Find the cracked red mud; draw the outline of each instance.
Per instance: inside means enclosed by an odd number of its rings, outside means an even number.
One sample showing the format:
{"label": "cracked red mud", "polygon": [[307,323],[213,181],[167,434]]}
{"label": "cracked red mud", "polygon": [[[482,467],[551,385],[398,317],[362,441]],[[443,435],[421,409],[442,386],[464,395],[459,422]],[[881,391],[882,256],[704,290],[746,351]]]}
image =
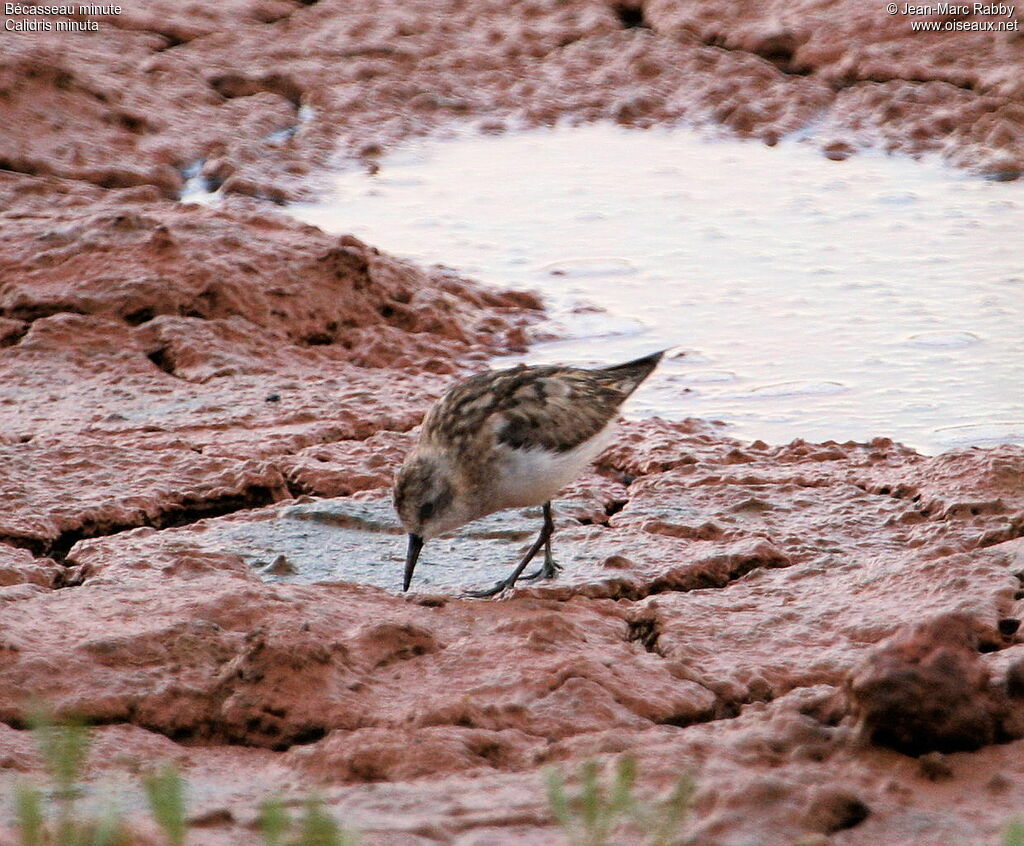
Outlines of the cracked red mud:
{"label": "cracked red mud", "polygon": [[[256,843],[255,808],[269,794],[317,790],[371,844],[559,843],[543,793],[543,769],[630,750],[639,758],[641,792],[658,792],[687,771],[699,784],[687,834],[700,844],[990,844],[1023,799],[1024,450],[1010,446],[924,457],[881,437],[867,444],[739,443],[704,421],[630,423],[593,471],[565,493],[558,542],[568,555],[561,578],[494,603],[429,594],[408,601],[364,584],[265,584],[238,553],[193,542],[207,528],[267,518],[306,495],[381,502],[424,409],[450,382],[503,350],[521,349],[541,306],[532,294],[491,292],[442,268],[416,268],[350,236],[332,237],[275,213],[273,204],[316,190],[316,175],[338,149],[367,163],[402,139],[468,124],[489,133],[529,125],[609,119],[637,127],[684,122],[772,142],[798,129],[835,159],[866,145],[944,157],[1003,179],[1024,169],[1024,114],[1019,38],[1009,33],[908,34],[905,20],[859,4],[758,3],[600,2],[337,4],[242,0],[205,6],[139,2],[102,21],[102,36],[5,38],[0,65],[0,491],[0,792],[40,767],[26,727],[30,693],[96,725],[92,780],[128,779],[157,758],[176,761],[193,787],[196,846]],[[175,202],[192,170],[233,199],[217,211]]]}
{"label": "cracked red mud", "polygon": [[168,2],[128,4],[122,14],[102,18],[100,37],[68,38],[43,33],[7,38],[0,64],[0,100],[8,119],[0,147],[0,167],[22,173],[72,177],[110,188],[149,184],[166,197],[178,196],[189,168],[197,167],[210,186],[279,202],[307,190],[310,172],[328,162],[339,141],[349,154],[369,160],[398,140],[471,121],[485,131],[572,121],[610,120],[642,126],[683,121],[773,142],[789,132],[803,131],[831,158],[843,158],[864,145],[918,154],[932,151],[997,178],[1015,178],[1024,168],[1024,90],[1019,72],[1022,32],[912,32],[910,18],[852,0],[828,4],[763,0],[738,7],[726,2],[572,0],[509,5],[478,0],[374,2],[343,10],[330,3],[265,0],[192,8]]}

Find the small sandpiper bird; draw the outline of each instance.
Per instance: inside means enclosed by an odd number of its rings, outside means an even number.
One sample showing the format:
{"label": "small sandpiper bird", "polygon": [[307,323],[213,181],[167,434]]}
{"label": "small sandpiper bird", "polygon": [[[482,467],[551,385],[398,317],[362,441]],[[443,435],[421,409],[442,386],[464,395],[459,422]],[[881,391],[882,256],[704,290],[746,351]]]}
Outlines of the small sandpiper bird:
{"label": "small sandpiper bird", "polygon": [[406,458],[394,489],[394,506],[409,537],[403,590],[408,590],[421,548],[426,541],[498,510],[543,504],[543,524],[537,539],[509,576],[490,589],[468,592],[470,596],[490,597],[512,587],[543,545],[545,552],[544,565],[525,579],[552,578],[558,570],[550,549],[554,527],[550,500],[561,488],[578,477],[611,441],[621,405],[654,370],[663,355],[664,350],[628,363],[592,370],[561,366],[523,366],[475,375],[455,385],[435,403],[424,419],[419,442]]}

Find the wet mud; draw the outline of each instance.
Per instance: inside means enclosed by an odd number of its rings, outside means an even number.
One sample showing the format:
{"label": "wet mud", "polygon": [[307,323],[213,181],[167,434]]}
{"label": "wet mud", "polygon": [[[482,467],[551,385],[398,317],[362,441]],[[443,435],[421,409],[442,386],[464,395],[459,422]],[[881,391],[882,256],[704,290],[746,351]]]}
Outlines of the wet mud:
{"label": "wet mud", "polygon": [[[537,296],[488,289],[443,267],[417,267],[348,235],[330,235],[278,213],[274,204],[315,193],[319,169],[346,158],[366,165],[402,139],[470,125],[488,133],[553,122],[685,123],[771,142],[798,131],[835,159],[868,144],[917,154],[931,151],[998,179],[1019,175],[1024,145],[1019,37],[1011,33],[909,34],[906,20],[849,1],[820,14],[811,4],[621,3],[371,3],[352,8],[273,0],[209,5],[131,4],[90,35],[4,34],[0,58],[0,797],[42,770],[27,724],[33,695],[96,726],[87,796],[119,796],[130,811],[143,807],[137,775],[156,759],[175,761],[190,784],[196,846],[258,844],[257,807],[269,794],[319,794],[369,844],[562,843],[543,790],[546,766],[573,771],[584,758],[635,754],[643,796],[665,790],[685,771],[698,784],[685,833],[697,844],[991,844],[1024,801],[1021,641],[1024,561],[1024,449],[1008,445],[925,456],[889,440],[778,444],[732,439],[711,421],[628,422],[615,444],[559,501],[562,577],[496,602],[464,599],[461,587],[501,576],[534,529],[528,512],[442,544],[411,596],[399,595],[401,539],[387,517],[388,486],[424,410],[454,379],[524,347],[542,309]],[[232,201],[215,210],[177,201],[188,178],[220,186]],[[9,799],[0,799],[0,843],[14,842]],[[351,561],[374,574],[353,581]]]}

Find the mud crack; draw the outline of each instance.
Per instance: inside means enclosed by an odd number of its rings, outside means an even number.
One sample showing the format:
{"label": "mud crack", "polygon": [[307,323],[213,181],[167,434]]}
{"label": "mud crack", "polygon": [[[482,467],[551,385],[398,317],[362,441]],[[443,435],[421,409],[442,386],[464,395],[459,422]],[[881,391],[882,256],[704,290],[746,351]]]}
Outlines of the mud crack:
{"label": "mud crack", "polygon": [[646,20],[643,5],[642,3],[632,2],[620,2],[612,5],[612,10],[620,22],[624,29],[639,28],[650,29],[649,25]]}
{"label": "mud crack", "polygon": [[628,621],[626,638],[627,642],[639,642],[647,652],[664,657],[658,648],[658,640],[660,636],[660,631],[657,617],[644,617]]}
{"label": "mud crack", "polygon": [[811,76],[815,70],[813,66],[800,64],[795,61],[795,52],[798,45],[788,35],[782,34],[773,38],[769,38],[755,48],[748,49],[729,45],[724,36],[700,39],[699,43],[709,47],[732,53],[738,53],[754,56],[768,63],[787,76]]}
{"label": "mud crack", "polygon": [[712,555],[699,562],[667,573],[655,578],[644,585],[623,584],[609,598],[637,601],[659,593],[672,592],[687,592],[709,588],[723,589],[757,569],[772,569],[789,567],[792,563],[791,559],[774,545],[765,541],[746,551],[738,552],[724,552]]}
{"label": "mud crack", "polygon": [[120,522],[99,520],[85,516],[77,527],[65,530],[52,540],[35,537],[12,535],[0,535],[0,542],[29,551],[37,558],[47,557],[64,564],[70,551],[79,540],[107,537],[138,528],[149,527],[159,530],[184,526],[209,518],[223,516],[241,511],[259,508],[284,499],[287,489],[283,483],[279,486],[253,485],[237,492],[200,500],[185,500],[154,515],[141,515],[138,519]]}

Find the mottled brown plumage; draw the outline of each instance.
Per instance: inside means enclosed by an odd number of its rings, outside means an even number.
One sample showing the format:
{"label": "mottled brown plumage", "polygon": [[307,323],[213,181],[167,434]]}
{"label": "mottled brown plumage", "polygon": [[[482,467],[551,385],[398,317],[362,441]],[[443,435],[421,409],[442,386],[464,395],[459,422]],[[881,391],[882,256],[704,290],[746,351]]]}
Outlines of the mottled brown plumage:
{"label": "mottled brown plumage", "polygon": [[459,449],[477,438],[484,420],[495,416],[499,422],[493,432],[498,441],[516,449],[542,448],[554,452],[562,452],[576,446],[599,432],[628,395],[622,380],[607,375],[603,372],[553,366],[521,367],[477,375],[457,385],[433,407],[424,422],[424,436]]}
{"label": "mottled brown plumage", "polygon": [[429,411],[424,421],[419,442],[407,457],[395,487],[395,507],[411,539],[405,585],[407,589],[419,548],[424,541],[500,509],[545,503],[545,526],[535,547],[502,587],[510,586],[542,543],[547,546],[544,573],[552,576],[555,566],[550,554],[550,497],[572,480],[606,447],[622,403],[657,366],[663,351],[625,364],[593,370],[559,366],[523,366],[475,375],[453,386]]}

